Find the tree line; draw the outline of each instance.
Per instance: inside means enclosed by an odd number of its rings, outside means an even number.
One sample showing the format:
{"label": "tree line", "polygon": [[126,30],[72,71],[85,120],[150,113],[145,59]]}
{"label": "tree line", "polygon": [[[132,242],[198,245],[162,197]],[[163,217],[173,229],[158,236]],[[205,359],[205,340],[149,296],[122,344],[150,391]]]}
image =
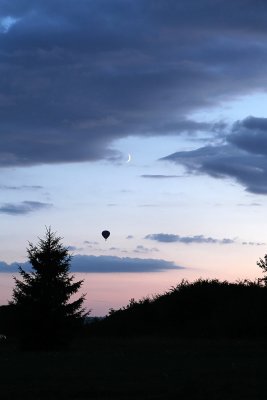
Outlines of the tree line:
{"label": "tree line", "polygon": [[[163,294],[144,298],[140,300],[131,299],[129,304],[117,310],[110,309],[109,315],[102,319],[97,319],[89,324],[85,324],[88,313],[84,307],[85,294],[71,302],[72,295],[78,293],[82,286],[83,280],[75,281],[75,276],[70,274],[71,256],[67,248],[63,246],[61,237],[52,232],[51,228],[46,228],[45,238],[39,240],[36,246],[30,243],[27,252],[32,269],[29,273],[19,267],[20,278],[14,278],[15,285],[12,298],[8,305],[0,307],[0,333],[14,339],[18,346],[23,349],[65,349],[77,334],[94,335],[173,335],[181,337],[267,337],[267,276],[254,281],[245,280],[234,283],[219,280],[199,279],[192,283],[184,280],[179,284]],[[257,262],[263,273],[267,273],[267,254]]]}

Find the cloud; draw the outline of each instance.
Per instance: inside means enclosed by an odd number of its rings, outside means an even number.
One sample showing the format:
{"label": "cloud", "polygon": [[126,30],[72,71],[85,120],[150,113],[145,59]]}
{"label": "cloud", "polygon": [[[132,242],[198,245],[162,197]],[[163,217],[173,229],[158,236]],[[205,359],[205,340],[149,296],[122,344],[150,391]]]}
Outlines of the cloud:
{"label": "cloud", "polygon": [[130,136],[174,135],[216,131],[214,124],[192,121],[188,117],[192,112],[266,87],[266,27],[267,7],[263,1],[258,8],[253,0],[244,1],[184,0],[178,1],[170,0],[143,0],[127,1],[123,0],[69,1],[67,5],[61,0],[14,0],[1,2],[0,39],[1,59],[0,108],[0,167],[90,161],[105,159],[115,160],[121,157],[113,143],[118,139]]}
{"label": "cloud", "polygon": [[217,239],[210,237],[205,237],[204,235],[186,236],[181,236],[173,234],[157,233],[159,234],[149,234],[145,236],[145,240],[146,239],[152,240],[164,243],[179,243],[190,244],[194,243],[203,244],[231,244],[235,242],[234,240],[226,238],[222,239]]}
{"label": "cloud", "polygon": [[176,269],[180,269],[183,267],[178,266],[173,262],[168,261],[159,259],[148,259],[132,258],[126,257],[122,258],[114,256],[86,256],[78,255],[73,258],[72,267],[72,271],[81,272],[93,272],[97,273],[118,272],[152,272],[168,270]]}
{"label": "cloud", "polygon": [[72,252],[83,251],[84,249],[84,248],[71,245],[67,247],[70,252]]}
{"label": "cloud", "polygon": [[26,185],[14,186],[4,185],[0,185],[0,190],[32,190],[36,190],[43,189],[43,186],[37,185]]}
{"label": "cloud", "polygon": [[265,245],[267,244],[263,242],[254,242],[250,241],[248,242],[242,242],[242,245],[256,246],[260,246]]}
{"label": "cloud", "polygon": [[238,148],[252,154],[259,155],[267,156],[267,118],[256,118],[251,116],[241,121],[238,121],[233,125],[232,132],[227,138],[227,141]]}
{"label": "cloud", "polygon": [[143,246],[143,245],[140,245],[136,246],[136,247],[134,251],[136,253],[141,253],[145,254],[153,252],[157,252],[160,251],[156,248],[149,248]]}
{"label": "cloud", "polygon": [[214,146],[210,145],[191,151],[176,152],[161,159],[169,161],[174,163],[183,165],[189,173],[206,174],[215,178],[232,178],[245,187],[248,192],[267,195],[267,118],[249,117],[241,121],[236,122],[232,127],[230,133],[224,137],[222,143]]}
{"label": "cloud", "polygon": [[[173,262],[160,259],[150,259],[132,258],[126,257],[122,258],[114,256],[103,256],[81,255],[76,255],[72,257],[71,270],[73,272],[96,273],[125,273],[158,272],[168,270],[174,270],[183,269],[183,267],[177,265]],[[11,273],[18,272],[18,265],[21,265],[22,268],[28,271],[30,270],[30,263],[24,263],[20,264],[16,263],[8,264],[4,262],[0,262],[0,272],[9,272]]]}
{"label": "cloud", "polygon": [[49,203],[45,203],[34,201],[22,201],[24,202],[13,204],[15,203],[6,203],[1,206],[0,207],[0,213],[4,214],[15,215],[22,215],[37,211],[49,208],[53,205]]}
{"label": "cloud", "polygon": [[71,246],[68,246],[68,250],[70,251],[74,251],[78,249],[77,248],[76,246],[69,245]]}
{"label": "cloud", "polygon": [[38,185],[26,185],[14,186],[4,185],[0,185],[0,189],[15,190],[37,190],[42,189],[45,187]]}
{"label": "cloud", "polygon": [[245,204],[241,203],[237,204],[237,206],[242,207],[261,207],[262,205],[263,204],[252,202],[254,203]]}
{"label": "cloud", "polygon": [[[6,263],[7,262],[0,261],[0,274],[1,272],[8,273],[14,273],[18,272],[18,268],[20,264],[15,262],[10,264]],[[24,263],[22,264],[28,271],[29,267],[29,264]]]}

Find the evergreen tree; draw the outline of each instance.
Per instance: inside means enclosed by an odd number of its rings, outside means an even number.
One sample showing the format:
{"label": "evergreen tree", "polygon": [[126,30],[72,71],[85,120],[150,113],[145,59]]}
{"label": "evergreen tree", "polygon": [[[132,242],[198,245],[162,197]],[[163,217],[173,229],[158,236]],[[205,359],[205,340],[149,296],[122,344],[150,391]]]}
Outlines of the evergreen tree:
{"label": "evergreen tree", "polygon": [[79,290],[84,280],[74,282],[74,276],[69,273],[71,258],[68,249],[63,246],[61,242],[61,238],[51,231],[51,228],[47,228],[44,240],[41,238],[36,246],[30,243],[27,251],[29,261],[32,267],[32,271],[28,272],[19,267],[19,272],[22,278],[22,280],[15,278],[15,287],[13,291],[13,300],[11,303],[15,311],[17,325],[16,330],[23,346],[30,347],[51,348],[66,344],[77,327],[81,326],[86,315],[83,305],[85,294],[74,301],[70,302],[70,297]]}

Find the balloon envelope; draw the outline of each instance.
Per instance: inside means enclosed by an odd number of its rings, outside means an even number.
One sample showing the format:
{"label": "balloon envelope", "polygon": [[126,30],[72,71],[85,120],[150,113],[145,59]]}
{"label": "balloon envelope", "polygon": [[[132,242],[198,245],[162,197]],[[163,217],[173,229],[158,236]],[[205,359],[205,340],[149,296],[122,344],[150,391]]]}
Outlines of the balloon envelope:
{"label": "balloon envelope", "polygon": [[106,230],[105,229],[102,233],[102,237],[103,236],[106,241],[107,239],[110,235],[110,232]]}

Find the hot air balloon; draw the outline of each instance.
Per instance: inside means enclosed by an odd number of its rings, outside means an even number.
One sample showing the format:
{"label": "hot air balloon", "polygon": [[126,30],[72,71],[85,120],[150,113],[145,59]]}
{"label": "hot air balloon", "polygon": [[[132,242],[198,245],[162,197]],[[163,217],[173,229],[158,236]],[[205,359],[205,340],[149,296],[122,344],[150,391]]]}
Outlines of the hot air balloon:
{"label": "hot air balloon", "polygon": [[103,231],[102,232],[102,236],[103,236],[106,241],[110,235],[110,232],[106,230],[105,230]]}

